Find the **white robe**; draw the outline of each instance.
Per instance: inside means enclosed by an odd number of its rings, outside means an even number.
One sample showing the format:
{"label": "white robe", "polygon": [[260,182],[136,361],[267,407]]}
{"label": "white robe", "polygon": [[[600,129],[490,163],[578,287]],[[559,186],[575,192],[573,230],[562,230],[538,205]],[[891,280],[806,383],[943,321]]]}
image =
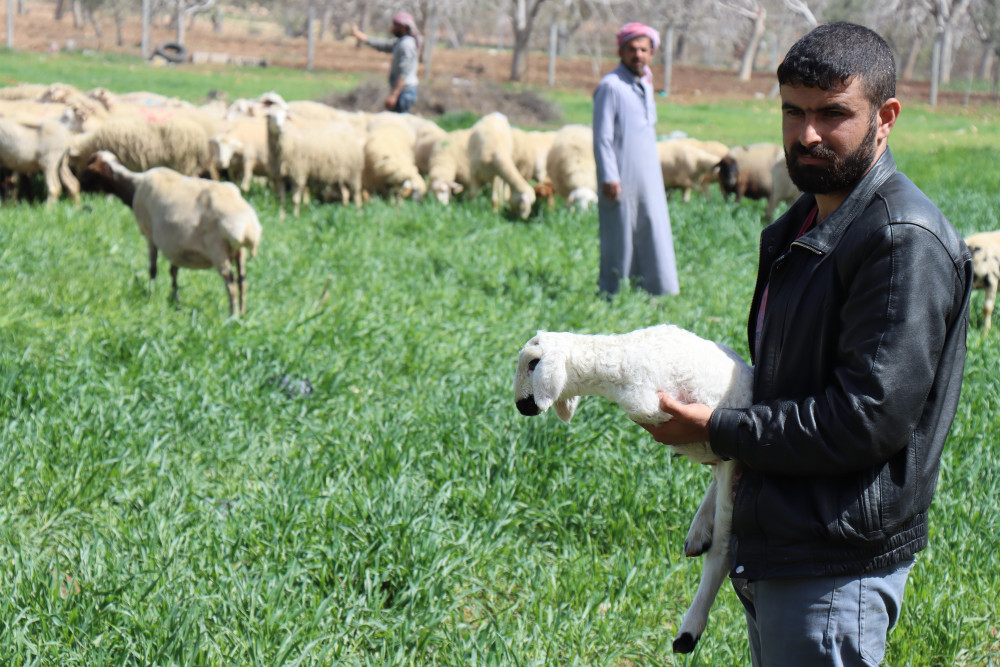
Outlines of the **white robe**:
{"label": "white robe", "polygon": [[[633,278],[638,286],[652,294],[677,294],[679,290],[671,227],[657,149],[656,110],[651,82],[635,75],[622,63],[617,68],[603,77],[594,94],[593,131],[599,190],[600,266],[598,285],[601,292],[612,295],[618,292],[621,278]],[[619,181],[622,191],[617,201],[611,201],[604,196],[601,185]]]}

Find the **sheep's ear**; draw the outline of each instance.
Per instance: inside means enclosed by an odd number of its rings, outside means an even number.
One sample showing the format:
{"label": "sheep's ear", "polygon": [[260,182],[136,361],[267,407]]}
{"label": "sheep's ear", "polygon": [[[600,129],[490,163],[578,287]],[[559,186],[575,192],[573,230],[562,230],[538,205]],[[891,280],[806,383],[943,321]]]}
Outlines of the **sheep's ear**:
{"label": "sheep's ear", "polygon": [[565,386],[567,379],[564,354],[550,350],[544,352],[539,361],[532,372],[533,395],[537,406],[543,412],[553,405],[559,398]]}
{"label": "sheep's ear", "polygon": [[454,181],[450,183],[451,192],[454,194],[458,194],[462,192],[464,188],[459,182]]}
{"label": "sheep's ear", "polygon": [[572,418],[579,401],[579,396],[575,396],[562,400],[558,400],[552,405],[558,417],[565,422],[569,422]]}

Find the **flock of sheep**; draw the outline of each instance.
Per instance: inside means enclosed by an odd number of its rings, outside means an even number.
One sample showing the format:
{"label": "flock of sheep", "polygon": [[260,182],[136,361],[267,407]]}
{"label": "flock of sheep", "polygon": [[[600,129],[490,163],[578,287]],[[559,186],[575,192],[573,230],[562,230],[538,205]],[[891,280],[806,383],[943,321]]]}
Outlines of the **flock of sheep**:
{"label": "flock of sheep", "polygon": [[[308,100],[288,101],[273,92],[227,104],[217,100],[201,106],[150,92],[116,94],[102,87],[85,92],[65,84],[20,84],[0,89],[0,170],[5,198],[17,199],[19,177],[43,174],[49,203],[66,193],[77,202],[81,187],[107,190],[121,196],[122,170],[138,174],[160,166],[200,181],[190,187],[213,188],[222,173],[247,193],[254,176],[267,179],[280,201],[279,216],[284,218],[286,192],[291,189],[293,214],[298,217],[302,204],[337,201],[361,208],[371,196],[420,200],[430,191],[438,202],[446,206],[454,195],[475,196],[488,184],[494,211],[508,205],[523,220],[542,202],[551,207],[559,195],[571,208],[584,209],[598,201],[591,127],[574,124],[550,131],[529,131],[513,126],[502,113],[489,113],[469,128],[447,132],[429,119],[409,114],[355,112]],[[779,202],[793,200],[800,193],[789,180],[780,145],[765,143],[730,148],[723,143],[682,137],[663,140],[657,143],[665,189],[682,191],[682,201],[687,202],[693,189],[705,193],[716,181],[725,196],[768,199],[766,219],[770,220]],[[205,247],[205,232],[187,233],[183,243],[153,240],[164,231],[140,226],[153,252],[158,248],[171,261],[173,276],[177,267],[216,268],[229,285],[229,263],[237,267],[235,282],[242,286],[242,267],[236,247],[221,255]],[[195,209],[152,217],[178,233],[219,217],[218,211]],[[978,286],[987,288],[988,313],[992,311],[1000,270],[987,271]],[[107,151],[120,168],[117,172],[91,164],[99,151]],[[234,234],[229,229],[228,237],[244,239],[243,251],[255,252],[260,233]],[[1000,250],[989,250],[984,261],[1000,264]],[[231,311],[241,300],[238,286],[235,302],[231,296]]]}

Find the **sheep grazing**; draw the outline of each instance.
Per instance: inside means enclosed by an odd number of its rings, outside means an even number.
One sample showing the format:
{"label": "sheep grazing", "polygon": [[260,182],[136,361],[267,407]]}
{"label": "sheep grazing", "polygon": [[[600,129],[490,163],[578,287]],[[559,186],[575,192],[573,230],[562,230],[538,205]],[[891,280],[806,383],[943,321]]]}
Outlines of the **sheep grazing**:
{"label": "sheep grazing", "polygon": [[435,141],[430,154],[428,174],[429,188],[440,204],[448,205],[451,196],[461,193],[471,182],[470,165],[468,151],[468,145],[472,130],[467,128],[449,132],[446,136]]}
{"label": "sheep grazing", "polygon": [[772,191],[771,167],[784,152],[780,145],[769,143],[760,143],[732,148],[727,156],[720,160],[713,171],[718,177],[723,196],[728,199],[729,193],[735,193],[735,199],[738,203],[744,196],[754,199],[767,199]]}
{"label": "sheep grazing", "polygon": [[59,120],[47,119],[29,126],[10,118],[0,118],[0,165],[11,172],[13,183],[12,199],[16,199],[20,174],[30,176],[39,172],[43,175],[47,191],[47,204],[51,204],[58,200],[64,187],[75,203],[79,203],[80,184],[69,166],[69,153],[72,137],[69,127]]}
{"label": "sheep grazing", "polygon": [[[732,349],[671,325],[659,325],[619,335],[587,335],[539,331],[520,351],[514,382],[514,399],[519,412],[532,417],[552,407],[563,421],[571,420],[581,395],[600,395],[619,404],[633,421],[642,424],[661,423],[671,417],[660,411],[658,392],[663,391],[686,403],[698,402],[714,407],[746,407],[752,403],[752,370]],[[717,458],[707,442],[671,448],[677,453],[701,463],[712,465],[713,478],[684,542],[687,556],[707,554],[698,590],[673,643],[674,653],[691,653],[707,625],[708,613],[727,574],[733,501],[732,490],[738,463]]]}
{"label": "sheep grazing", "polygon": [[421,200],[427,191],[426,183],[417,166],[415,153],[416,133],[412,128],[400,122],[391,119],[369,126],[369,134],[364,146],[364,165],[362,179],[363,186],[366,191],[396,200],[412,198],[417,201]]}
{"label": "sheep grazing", "polygon": [[285,179],[291,181],[293,188],[293,215],[297,217],[308,186],[322,191],[328,187],[338,187],[341,202],[346,205],[353,201],[357,208],[362,205],[362,172],[364,165],[363,135],[359,136],[357,129],[348,124],[329,121],[311,121],[295,119],[281,108],[273,108],[267,117],[267,136],[269,156],[269,168],[273,186],[279,195],[280,217],[284,219]]}
{"label": "sheep grazing", "polygon": [[764,215],[764,222],[767,223],[773,220],[774,213],[778,205],[783,202],[788,203],[794,202],[802,193],[792,181],[787,168],[785,159],[783,154],[777,157],[771,167],[771,174],[772,188],[768,200],[767,208]]}
{"label": "sheep grazing", "polygon": [[984,289],[985,295],[982,312],[983,320],[983,335],[988,334],[991,328],[991,321],[996,299],[998,287],[1000,283],[1000,231],[975,233],[964,240],[971,251],[973,272],[973,289]]}
{"label": "sheep grazing", "polygon": [[682,202],[689,202],[692,190],[696,189],[707,194],[711,172],[720,159],[717,155],[702,148],[694,140],[682,139],[659,141],[657,147],[664,184],[666,191],[678,189],[682,190]]}
{"label": "sheep grazing", "polygon": [[499,112],[493,112],[483,117],[473,125],[469,143],[470,174],[473,193],[478,192],[480,184],[492,182],[492,190],[491,201],[495,212],[500,206],[506,199],[506,186],[514,190],[511,199],[519,217],[525,219],[529,218],[535,199],[534,191],[518,170],[513,159],[513,134],[507,117]]}
{"label": "sheep grazing", "polygon": [[593,132],[590,126],[575,124],[565,126],[556,132],[546,158],[546,170],[547,178],[552,184],[555,193],[566,198],[568,206],[584,210],[598,201],[597,191],[596,163],[593,151]]}
{"label": "sheep grazing", "polygon": [[253,175],[271,176],[268,167],[267,124],[264,118],[248,117],[234,120],[228,130],[212,138],[209,143],[217,169],[225,169],[230,171],[230,179],[239,184],[241,191],[248,193]]}
{"label": "sheep grazing", "polygon": [[127,169],[110,151],[97,151],[87,165],[87,175],[104,190],[117,196],[132,209],[138,226],[148,245],[150,282],[155,279],[157,271],[157,253],[161,251],[171,264],[172,299],[179,302],[177,276],[179,268],[202,269],[214,267],[223,279],[227,290],[230,316],[246,314],[246,279],[245,268],[247,255],[256,256],[261,237],[262,229],[255,211],[243,198],[234,184],[186,176],[168,168],[160,167],[137,173]]}

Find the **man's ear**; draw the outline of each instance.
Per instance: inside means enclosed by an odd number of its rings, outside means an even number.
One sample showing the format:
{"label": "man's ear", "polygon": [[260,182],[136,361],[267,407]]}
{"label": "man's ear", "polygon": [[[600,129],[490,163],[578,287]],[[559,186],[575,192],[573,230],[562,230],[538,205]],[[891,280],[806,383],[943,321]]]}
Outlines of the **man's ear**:
{"label": "man's ear", "polygon": [[877,140],[881,143],[886,141],[900,114],[901,106],[897,98],[893,97],[885,101],[878,110],[878,121]]}
{"label": "man's ear", "polygon": [[536,405],[543,412],[553,405],[559,397],[566,383],[567,375],[565,364],[565,358],[562,353],[554,351],[545,351],[532,372],[533,393]]}

